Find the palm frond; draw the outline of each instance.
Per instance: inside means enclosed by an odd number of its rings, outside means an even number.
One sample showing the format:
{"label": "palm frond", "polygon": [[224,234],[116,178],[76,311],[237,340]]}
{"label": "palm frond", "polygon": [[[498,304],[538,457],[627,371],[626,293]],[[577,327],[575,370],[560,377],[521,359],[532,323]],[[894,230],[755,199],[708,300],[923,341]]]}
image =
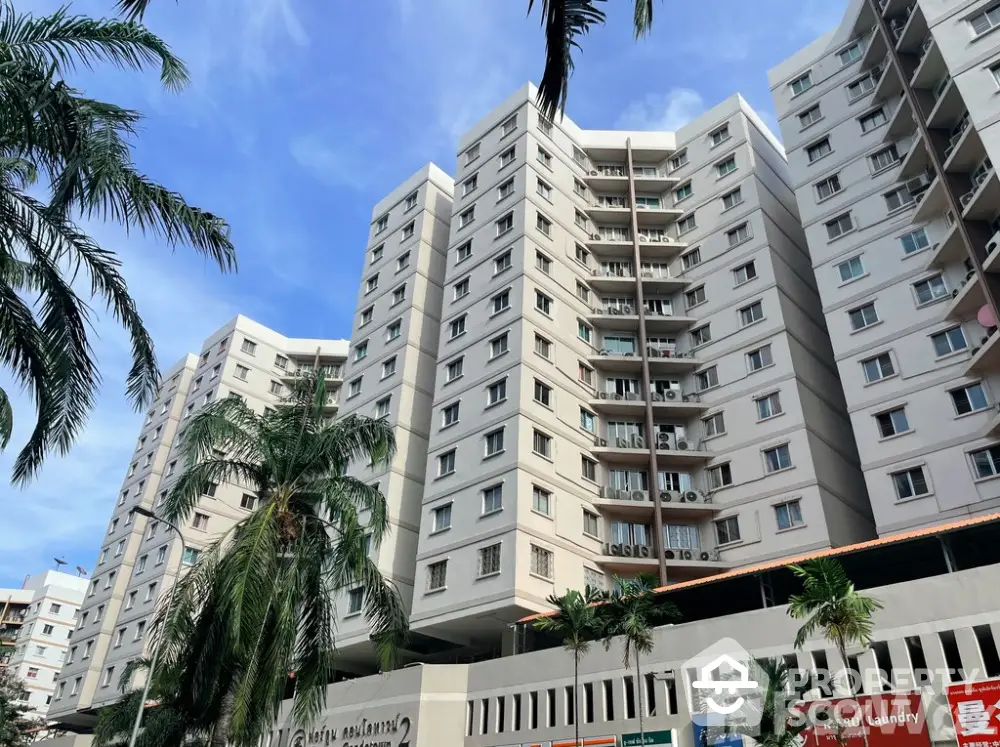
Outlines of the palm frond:
{"label": "palm frond", "polygon": [[0,450],[4,449],[8,446],[13,430],[13,410],[7,393],[0,387]]}

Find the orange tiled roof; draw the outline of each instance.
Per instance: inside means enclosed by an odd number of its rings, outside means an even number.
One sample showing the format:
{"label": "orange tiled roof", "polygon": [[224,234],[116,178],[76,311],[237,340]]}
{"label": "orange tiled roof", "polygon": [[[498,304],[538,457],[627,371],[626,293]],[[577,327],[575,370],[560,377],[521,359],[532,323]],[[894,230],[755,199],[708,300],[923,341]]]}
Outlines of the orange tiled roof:
{"label": "orange tiled roof", "polygon": [[[910,531],[850,545],[827,549],[750,566],[743,567],[727,572],[657,588],[652,591],[658,593],[683,589],[787,566],[822,557],[832,557],[918,538],[947,532],[1000,519],[1000,511],[984,515]],[[550,616],[555,613],[551,611],[527,616],[518,620],[515,624],[526,623],[538,618]]]}

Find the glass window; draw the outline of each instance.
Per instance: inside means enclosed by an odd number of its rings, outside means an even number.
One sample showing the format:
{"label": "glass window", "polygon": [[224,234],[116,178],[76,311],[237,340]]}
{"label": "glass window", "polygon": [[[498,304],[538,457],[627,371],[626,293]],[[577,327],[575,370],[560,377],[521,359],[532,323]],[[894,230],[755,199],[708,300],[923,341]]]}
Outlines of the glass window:
{"label": "glass window", "polygon": [[889,377],[895,374],[894,366],[888,353],[884,353],[880,355],[861,362],[866,381],[872,383]]}
{"label": "glass window", "polygon": [[856,331],[863,329],[872,325],[879,321],[874,302],[871,302],[856,308],[848,312],[851,328]]}
{"label": "glass window", "polygon": [[905,412],[905,408],[900,407],[876,415],[875,417],[879,432],[880,438],[887,438],[904,433],[908,432],[910,428]]}
{"label": "glass window", "polygon": [[865,272],[861,256],[856,256],[840,263],[837,266],[842,284],[861,277]]}
{"label": "glass window", "polygon": [[717,543],[721,545],[736,542],[740,540],[740,533],[738,521],[738,517],[734,516],[716,521],[715,524],[717,539]]}
{"label": "glass window", "polygon": [[897,496],[900,500],[923,495],[929,494],[929,488],[922,467],[916,467],[900,472],[894,473],[891,476]]}
{"label": "glass window", "polygon": [[908,255],[929,247],[929,241],[925,228],[919,228],[899,238],[903,248],[904,254]]}
{"label": "glass window", "polygon": [[961,415],[986,409],[989,404],[983,385],[978,382],[959,388],[949,392],[957,414]]}
{"label": "glass window", "polygon": [[968,347],[965,335],[963,329],[959,326],[931,335],[931,339],[935,352],[938,357],[944,356],[957,351],[964,350]]}
{"label": "glass window", "polygon": [[770,473],[791,467],[792,465],[790,458],[790,454],[788,445],[781,445],[773,448],[764,450],[764,456],[766,471]]}
{"label": "glass window", "polygon": [[774,507],[777,525],[779,530],[786,530],[804,524],[801,512],[800,501],[796,500],[780,504]]}

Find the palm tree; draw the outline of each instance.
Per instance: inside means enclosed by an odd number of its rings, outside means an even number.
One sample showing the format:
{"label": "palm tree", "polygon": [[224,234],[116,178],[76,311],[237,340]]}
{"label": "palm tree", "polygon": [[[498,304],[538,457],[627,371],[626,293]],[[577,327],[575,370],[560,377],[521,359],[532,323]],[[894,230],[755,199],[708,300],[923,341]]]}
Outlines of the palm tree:
{"label": "palm tree", "polygon": [[[151,340],[119,269],[120,263],[114,253],[102,248],[74,222],[76,216],[109,220],[127,228],[158,236],[171,246],[189,245],[225,270],[235,269],[235,253],[224,220],[188,204],[183,197],[139,173],[132,160],[131,143],[142,115],[137,112],[89,98],[65,83],[62,77],[77,66],[111,65],[137,71],[156,64],[163,86],[176,91],[187,82],[186,68],[162,40],[135,23],[70,16],[66,7],[44,17],[16,11],[10,0],[0,0],[0,233],[0,360],[32,397],[38,414],[33,432],[14,463],[13,478],[22,484],[35,475],[47,453],[66,453],[93,408],[100,377],[88,336],[91,319],[88,300],[97,299],[126,330],[131,339],[132,365],[126,380],[126,395],[137,409],[145,408],[158,387],[158,369]],[[0,390],[0,449],[9,445],[14,415],[7,394]],[[80,297],[73,283],[79,276],[89,280],[89,299]]]}
{"label": "palm tree", "polygon": [[172,612],[157,619],[153,632],[163,637],[165,670],[176,679],[184,713],[210,732],[210,745],[256,745],[276,720],[292,672],[295,686],[292,718],[301,724],[313,720],[324,706],[326,687],[333,680],[336,661],[336,593],[346,589],[360,589],[375,651],[383,668],[392,668],[407,632],[406,612],[397,588],[383,577],[369,554],[390,530],[387,503],[378,489],[346,473],[351,462],[381,466],[389,463],[396,449],[391,427],[385,420],[351,415],[330,422],[325,413],[327,395],[323,376],[304,379],[281,408],[258,415],[237,398],[221,399],[194,416],[182,435],[181,448],[185,470],[169,493],[163,511],[171,522],[189,518],[209,484],[234,483],[258,496],[258,508],[205,550],[179,583]]}
{"label": "palm tree", "polygon": [[[808,638],[819,632],[836,647],[850,687],[847,650],[849,646],[861,646],[866,648],[871,645],[874,628],[872,615],[883,606],[874,598],[858,593],[840,562],[832,558],[817,558],[798,565],[788,566],[795,576],[802,580],[803,590],[801,594],[792,595],[789,600],[788,615],[795,619],[804,621],[797,633],[794,644],[800,650]],[[835,729],[838,744],[844,745],[843,728],[838,725]]]}
{"label": "palm tree", "polygon": [[[592,27],[605,24],[606,16],[600,5],[606,0],[540,0],[542,21],[545,39],[545,63],[538,92],[538,104],[544,116],[553,120],[555,115],[564,111],[567,99],[569,80],[574,69],[573,52],[580,49],[579,38],[589,33]],[[654,0],[634,0],[633,17],[634,36],[638,38],[647,34],[652,25]],[[149,0],[120,0],[124,4],[138,3],[145,4]],[[529,15],[534,7],[536,0],[528,0]]]}
{"label": "palm tree", "polygon": [[636,703],[639,723],[640,738],[644,743],[643,711],[644,689],[641,668],[641,655],[651,653],[653,649],[653,630],[657,626],[678,621],[682,615],[673,603],[655,598],[652,592],[655,585],[649,578],[639,577],[631,579],[614,578],[612,590],[605,595],[606,603],[599,608],[599,615],[603,624],[605,649],[610,649],[616,637],[620,637],[623,645],[623,662],[626,669],[631,669],[633,654],[636,668],[635,686],[637,691]]}
{"label": "palm tree", "polygon": [[537,619],[533,625],[536,630],[553,635],[561,639],[564,647],[572,656],[574,665],[573,708],[575,735],[575,745],[580,745],[579,673],[579,663],[589,651],[591,643],[602,636],[602,624],[595,606],[602,601],[602,593],[588,586],[583,594],[574,590],[569,590],[561,597],[551,595],[547,600],[555,609],[555,614]]}

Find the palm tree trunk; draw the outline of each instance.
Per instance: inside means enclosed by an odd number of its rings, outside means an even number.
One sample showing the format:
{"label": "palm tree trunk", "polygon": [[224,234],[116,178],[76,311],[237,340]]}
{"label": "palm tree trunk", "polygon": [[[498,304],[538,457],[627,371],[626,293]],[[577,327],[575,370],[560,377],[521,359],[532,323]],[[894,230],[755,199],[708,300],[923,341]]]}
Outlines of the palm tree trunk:
{"label": "palm tree trunk", "polygon": [[234,708],[234,699],[232,693],[226,693],[223,698],[220,704],[219,715],[217,720],[213,727],[209,743],[209,747],[227,747],[229,739]]}
{"label": "palm tree trunk", "polygon": [[574,675],[573,698],[573,711],[575,731],[575,738],[574,747],[580,747],[580,716],[578,692],[578,676],[579,654],[574,653]]}
{"label": "palm tree trunk", "polygon": [[[849,667],[846,650],[846,642],[842,637],[837,637],[835,641],[835,645],[842,662],[844,675],[847,682],[847,691],[851,690],[849,684],[850,680],[848,672]],[[842,724],[838,721],[836,725],[836,740],[839,747],[846,747],[846,741],[845,729]]]}
{"label": "palm tree trunk", "polygon": [[640,654],[638,646],[635,646],[636,674],[636,683],[638,690],[637,704],[640,738],[640,744],[645,746],[643,718],[644,685],[642,678],[640,659]]}

